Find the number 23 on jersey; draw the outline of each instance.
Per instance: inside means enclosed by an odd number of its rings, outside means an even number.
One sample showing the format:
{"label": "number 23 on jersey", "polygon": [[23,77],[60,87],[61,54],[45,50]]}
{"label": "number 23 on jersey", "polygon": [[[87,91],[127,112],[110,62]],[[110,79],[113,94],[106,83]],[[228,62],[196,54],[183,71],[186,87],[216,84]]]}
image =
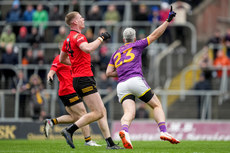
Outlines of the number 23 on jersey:
{"label": "number 23 on jersey", "polygon": [[124,52],[124,55],[130,58],[122,60],[121,59],[121,53],[120,52],[116,53],[114,57],[115,60],[116,58],[115,63],[115,68],[117,68],[123,64],[123,63],[127,63],[132,61],[135,57],[135,55],[136,54],[132,53],[131,54],[132,48],[130,48],[122,52],[123,54]]}

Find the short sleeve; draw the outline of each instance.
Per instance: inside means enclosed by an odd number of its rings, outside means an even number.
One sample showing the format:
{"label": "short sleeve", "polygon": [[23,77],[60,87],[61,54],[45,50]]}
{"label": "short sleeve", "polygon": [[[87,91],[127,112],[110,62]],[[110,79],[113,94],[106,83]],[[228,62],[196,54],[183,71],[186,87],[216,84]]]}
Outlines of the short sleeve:
{"label": "short sleeve", "polygon": [[76,40],[76,45],[79,47],[81,43],[86,42],[88,42],[85,36],[81,34],[81,35],[78,36]]}
{"label": "short sleeve", "polygon": [[113,54],[110,59],[109,64],[109,66],[115,66],[114,61],[114,57],[113,59],[114,55],[115,54]]}
{"label": "short sleeve", "polygon": [[136,46],[140,48],[144,48],[148,46],[150,44],[148,36],[147,38],[140,40],[136,41]]}
{"label": "short sleeve", "polygon": [[66,39],[63,43],[62,50],[64,52],[69,52],[67,51],[66,42],[67,42]]}

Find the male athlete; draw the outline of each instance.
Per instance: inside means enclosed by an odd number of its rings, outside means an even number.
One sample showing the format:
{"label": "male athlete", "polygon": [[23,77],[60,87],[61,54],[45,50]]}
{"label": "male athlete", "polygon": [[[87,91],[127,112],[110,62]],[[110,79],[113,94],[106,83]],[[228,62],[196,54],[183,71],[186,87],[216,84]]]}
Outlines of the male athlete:
{"label": "male athlete", "polygon": [[59,57],[60,62],[67,65],[71,65],[72,70],[73,84],[74,88],[77,93],[83,100],[91,111],[91,112],[85,114],[78,120],[73,124],[66,128],[62,130],[62,134],[65,138],[68,144],[73,148],[75,148],[72,138],[73,133],[78,129],[95,121],[99,120],[99,126],[105,139],[107,143],[107,149],[121,149],[121,147],[117,146],[113,141],[111,137],[108,125],[107,118],[106,110],[103,103],[101,98],[97,90],[96,85],[91,68],[91,58],[90,53],[94,51],[103,41],[109,39],[110,37],[109,33],[106,32],[101,34],[94,42],[88,43],[86,38],[82,33],[81,35],[81,30],[85,28],[84,22],[84,18],[77,12],[71,12],[66,15],[65,20],[66,24],[70,26],[70,33],[67,37],[63,44],[62,50],[60,54],[60,59]]}
{"label": "male athlete", "polygon": [[[46,137],[48,137],[50,128],[57,124],[63,124],[72,123],[79,119],[82,115],[86,114],[86,110],[82,100],[83,99],[79,98],[76,92],[73,87],[72,83],[73,79],[71,75],[71,67],[67,65],[65,65],[59,62],[59,55],[54,58],[50,71],[47,76],[47,81],[48,81],[50,85],[53,81],[53,77],[56,72],[59,82],[59,89],[58,94],[65,107],[66,111],[70,114],[68,115],[63,115],[57,118],[50,119],[46,119],[44,122],[44,132]],[[91,140],[89,124],[81,128],[83,134],[85,138],[85,145],[90,146],[102,146],[100,145],[99,145],[95,142]]]}
{"label": "male athlete", "polygon": [[132,143],[131,143],[128,131],[129,127],[135,116],[135,97],[137,97],[149,105],[153,110],[155,120],[158,124],[160,131],[160,139],[170,141],[173,145],[180,142],[169,134],[168,134],[166,129],[165,122],[165,116],[161,104],[159,100],[155,94],[151,92],[151,89],[143,77],[141,56],[144,49],[146,47],[162,35],[172,19],[175,17],[176,13],[172,11],[172,6],[171,10],[166,21],[151,33],[147,38],[140,40],[136,41],[136,31],[132,28],[126,28],[123,33],[123,40],[125,44],[118,49],[112,56],[106,71],[107,76],[114,77],[118,76],[117,94],[118,94],[119,101],[122,105],[124,111],[124,115],[122,116],[121,121],[122,128],[119,135],[125,148],[129,149],[133,149]]}

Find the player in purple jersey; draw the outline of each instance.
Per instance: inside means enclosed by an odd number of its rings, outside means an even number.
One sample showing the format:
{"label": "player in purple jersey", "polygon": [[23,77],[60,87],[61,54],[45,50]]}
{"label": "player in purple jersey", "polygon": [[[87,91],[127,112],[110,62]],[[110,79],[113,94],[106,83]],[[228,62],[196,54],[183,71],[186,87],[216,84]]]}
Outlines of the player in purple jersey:
{"label": "player in purple jersey", "polygon": [[136,112],[135,103],[135,97],[137,97],[149,105],[153,109],[154,119],[158,124],[160,131],[160,139],[170,141],[173,145],[181,142],[167,133],[165,122],[165,115],[163,111],[161,103],[155,94],[151,92],[151,89],[143,77],[141,56],[144,49],[146,47],[162,35],[172,19],[175,17],[176,13],[172,11],[172,6],[170,13],[169,11],[168,19],[161,25],[150,34],[147,38],[140,40],[136,41],[136,31],[132,28],[126,28],[123,33],[123,40],[125,44],[118,49],[112,56],[106,71],[107,76],[114,77],[118,76],[117,94],[118,94],[119,101],[122,105],[124,112],[124,114],[121,119],[122,130],[119,133],[119,135],[125,148],[129,149],[133,149],[133,147],[129,136],[128,129],[135,116],[135,110]]}

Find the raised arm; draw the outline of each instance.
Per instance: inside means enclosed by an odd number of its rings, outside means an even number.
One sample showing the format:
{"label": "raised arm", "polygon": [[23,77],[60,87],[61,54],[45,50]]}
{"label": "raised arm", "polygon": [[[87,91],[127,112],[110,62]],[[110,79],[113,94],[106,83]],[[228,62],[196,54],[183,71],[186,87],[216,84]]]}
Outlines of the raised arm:
{"label": "raised arm", "polygon": [[83,51],[87,53],[90,53],[99,47],[100,44],[105,40],[109,39],[111,37],[109,33],[107,32],[103,33],[97,38],[97,39],[90,43],[84,42],[80,44],[79,48]]}
{"label": "raised arm", "polygon": [[172,10],[172,6],[171,5],[171,9],[169,13],[168,17],[164,23],[162,24],[156,29],[148,36],[149,38],[150,43],[151,43],[160,37],[164,32],[168,26],[169,24],[176,15],[176,13]]}

